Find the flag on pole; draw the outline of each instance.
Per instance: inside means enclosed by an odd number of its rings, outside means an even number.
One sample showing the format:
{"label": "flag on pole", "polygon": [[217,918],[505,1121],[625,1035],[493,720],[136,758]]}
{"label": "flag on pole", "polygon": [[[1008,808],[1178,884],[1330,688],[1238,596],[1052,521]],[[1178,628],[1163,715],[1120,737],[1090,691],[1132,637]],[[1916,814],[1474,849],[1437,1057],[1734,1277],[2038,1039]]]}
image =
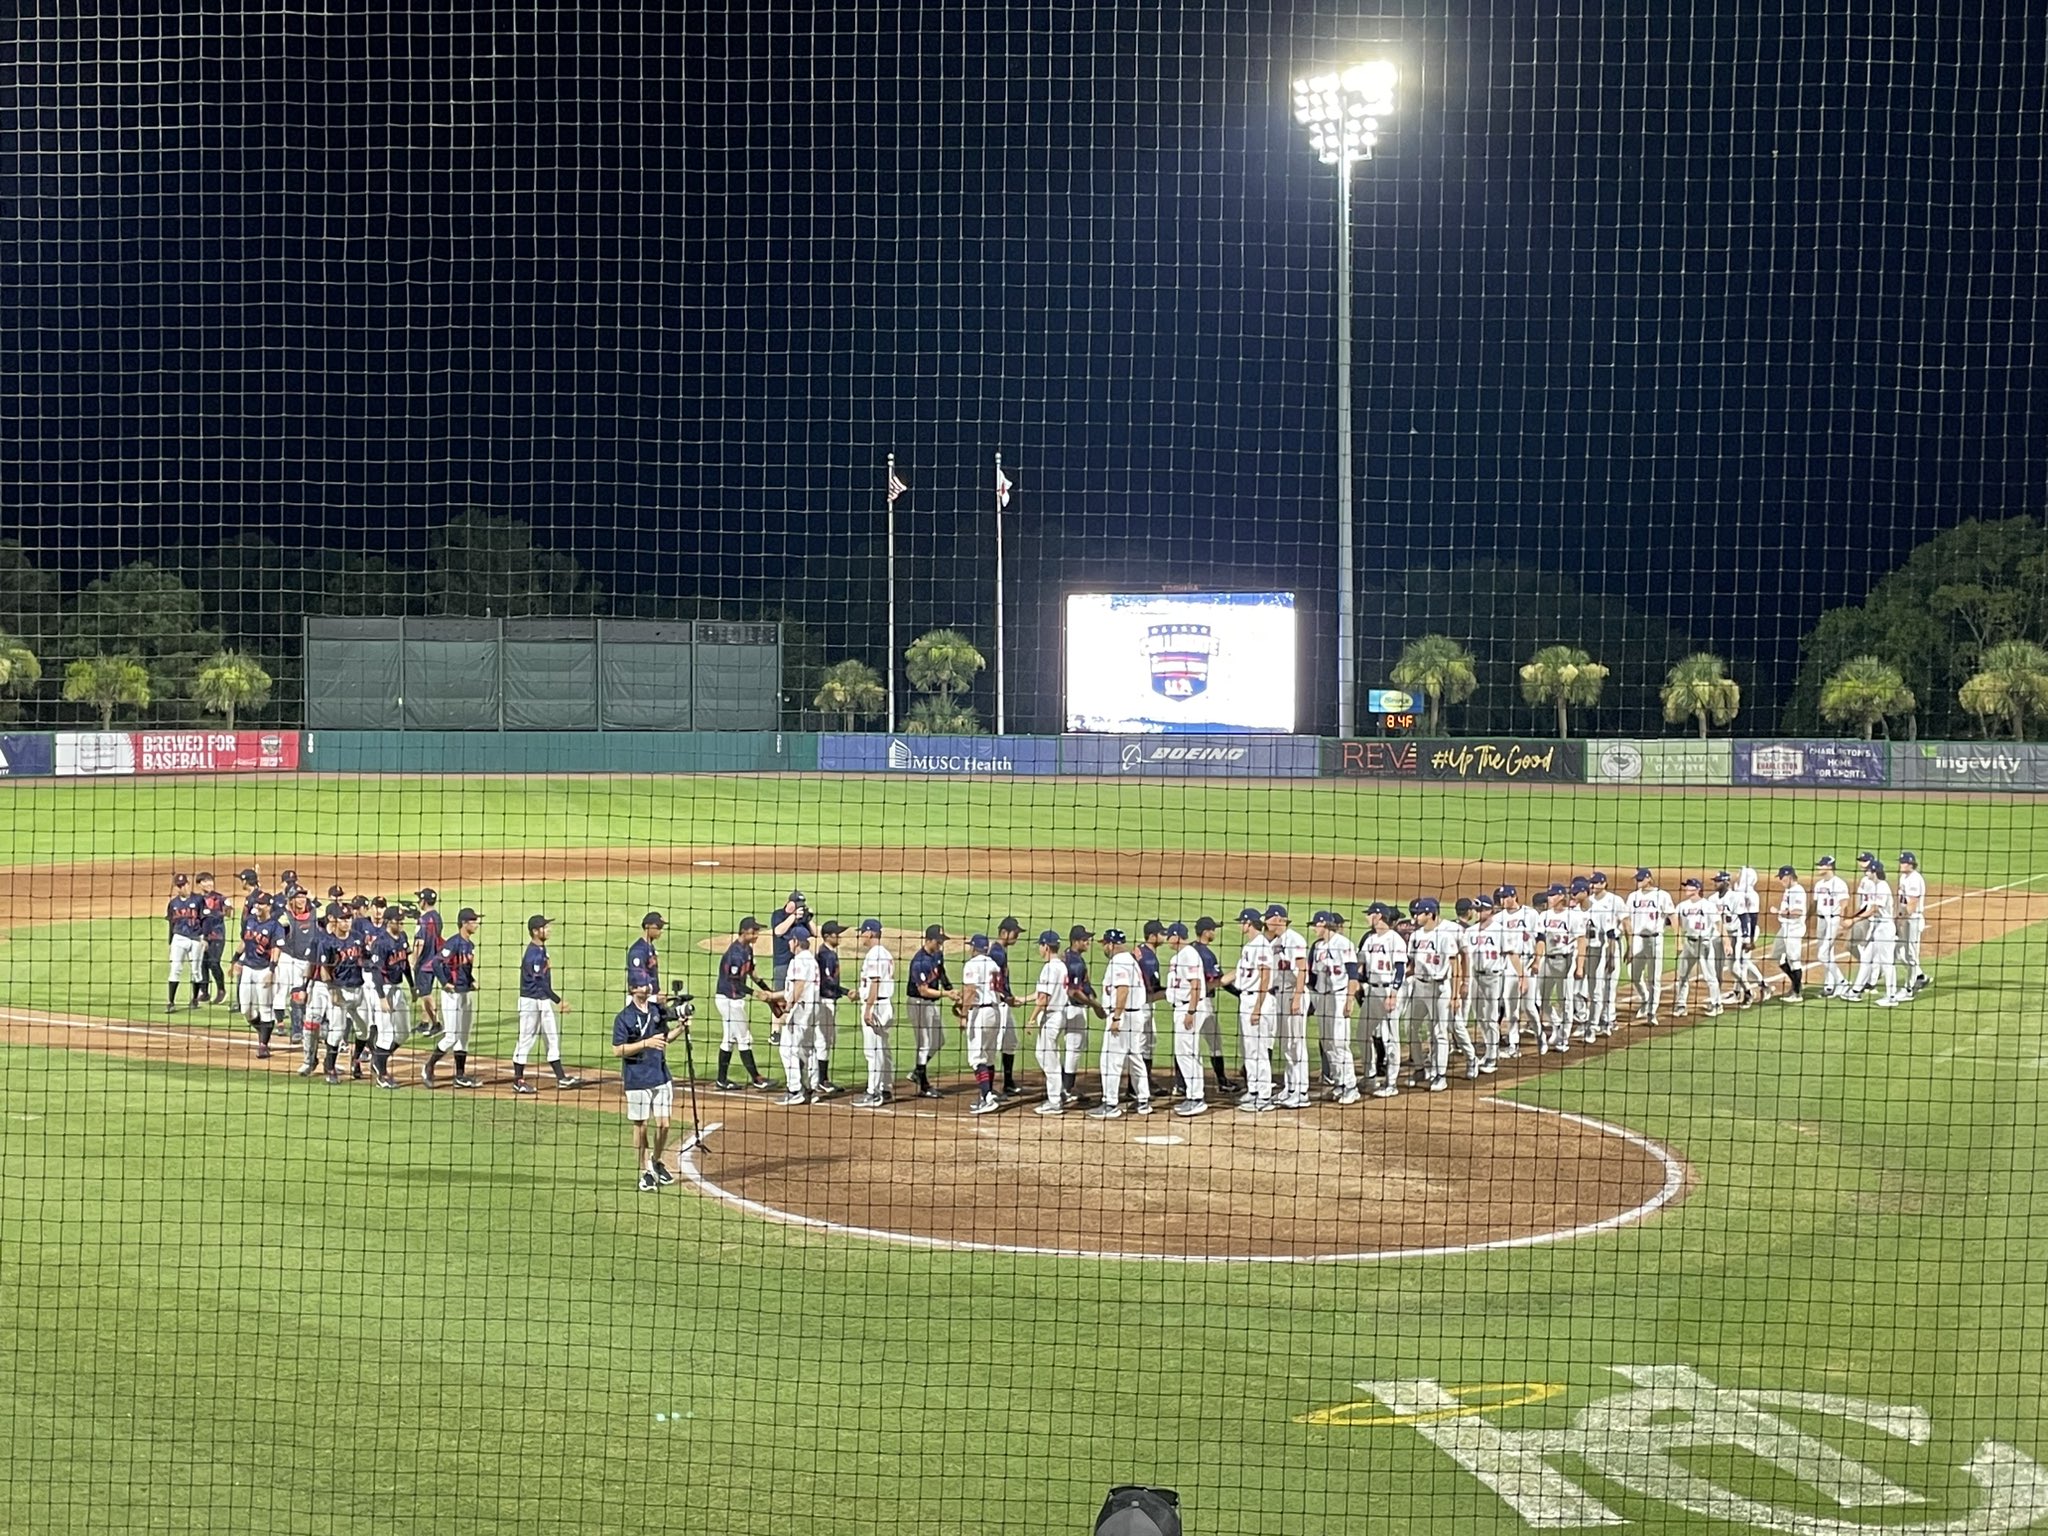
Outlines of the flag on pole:
{"label": "flag on pole", "polygon": [[896,474],[892,455],[887,473],[887,499],[892,505],[899,497],[907,492],[909,488]]}
{"label": "flag on pole", "polygon": [[1000,455],[997,455],[995,465],[995,491],[998,508],[1006,508],[1009,501],[1012,484],[1002,470]]}

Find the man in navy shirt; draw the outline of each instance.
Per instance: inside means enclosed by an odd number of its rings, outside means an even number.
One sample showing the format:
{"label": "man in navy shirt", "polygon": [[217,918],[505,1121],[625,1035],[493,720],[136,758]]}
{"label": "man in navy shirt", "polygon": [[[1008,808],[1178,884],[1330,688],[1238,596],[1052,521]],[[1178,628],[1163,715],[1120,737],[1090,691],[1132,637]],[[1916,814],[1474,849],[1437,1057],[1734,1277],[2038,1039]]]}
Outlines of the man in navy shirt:
{"label": "man in navy shirt", "polygon": [[389,1070],[391,1054],[409,1032],[409,1010],[412,981],[410,941],[405,931],[403,911],[392,904],[382,909],[383,926],[375,931],[368,945],[368,971],[371,988],[372,1054],[378,1087],[394,1091],[399,1085]]}
{"label": "man in navy shirt", "polygon": [[275,963],[284,939],[284,928],[270,919],[269,897],[258,891],[250,902],[242,925],[240,949],[233,963],[240,1009],[257,1035],[256,1059],[268,1059],[275,1022]]}
{"label": "man in navy shirt", "polygon": [[169,935],[169,989],[166,1013],[175,1011],[178,983],[181,970],[189,976],[191,997],[188,1007],[196,1008],[203,997],[204,912],[202,900],[190,890],[190,882],[185,874],[176,874],[173,880],[173,895],[167,903],[165,913]]}
{"label": "man in navy shirt", "polygon": [[331,1085],[338,1082],[338,1051],[344,1036],[352,1038],[352,1078],[362,1078],[362,1058],[369,1042],[365,998],[365,954],[362,944],[351,934],[348,910],[336,904],[326,910],[328,936],[319,947],[319,965],[327,983],[329,998],[323,1037],[325,1080]]}
{"label": "man in navy shirt", "polygon": [[793,890],[789,894],[771,930],[772,987],[779,992],[784,988],[791,953],[790,934],[798,926],[810,927],[810,914],[803,892]]}
{"label": "man in navy shirt", "polygon": [[1199,1030],[1203,1043],[1208,1047],[1210,1064],[1216,1079],[1219,1094],[1236,1094],[1242,1092],[1244,1084],[1228,1079],[1215,998],[1224,985],[1224,973],[1212,944],[1220,926],[1214,917],[1202,916],[1196,921],[1194,947],[1202,959],[1205,1000],[1198,1012]]}
{"label": "man in navy shirt", "polygon": [[845,996],[838,945],[846,926],[836,921],[826,921],[819,931],[820,939],[815,958],[819,973],[818,1004],[814,1011],[816,1046],[814,1079],[816,1086],[815,1097],[821,1099],[835,1096],[843,1090],[830,1079],[829,1059],[836,1040],[839,1001]]}
{"label": "man in navy shirt", "polygon": [[660,966],[658,944],[665,930],[665,918],[657,911],[650,911],[642,918],[641,937],[630,945],[625,958],[625,986],[629,996],[636,987],[646,985],[650,996],[658,1004],[664,1001],[659,972]]}
{"label": "man in navy shirt", "polygon": [[421,1073],[424,1086],[435,1088],[434,1069],[446,1054],[453,1053],[456,1073],[453,1085],[458,1088],[477,1088],[482,1082],[468,1074],[466,1062],[474,1019],[475,991],[475,938],[482,913],[466,907],[457,913],[457,932],[443,942],[436,963],[436,976],[441,995],[442,1034]]}
{"label": "man in navy shirt", "polygon": [[988,954],[997,967],[997,1040],[1003,1079],[1001,1098],[1016,1098],[1021,1092],[1015,1081],[1015,1062],[1019,1047],[1019,1031],[1015,1011],[1021,1004],[1013,993],[1008,961],[1010,947],[1022,937],[1022,926],[1017,918],[1009,915],[998,925],[995,941],[990,946]]}
{"label": "man in navy shirt", "polygon": [[[1156,1004],[1166,997],[1158,949],[1165,941],[1166,930],[1163,921],[1155,919],[1144,923],[1140,943],[1131,952],[1138,966],[1146,989],[1144,1022],[1141,1033],[1142,1058],[1149,1081],[1152,1072],[1157,1042]],[[1154,1097],[1159,1097],[1162,1091],[1154,1084],[1149,1088]]]}
{"label": "man in navy shirt", "polygon": [[930,1081],[929,1066],[943,1045],[944,1037],[941,1002],[955,995],[944,965],[943,946],[948,937],[942,925],[928,926],[923,942],[910,958],[907,974],[909,1006],[916,1052],[915,1078],[919,1097],[936,1098],[942,1095]]}
{"label": "man in navy shirt", "polygon": [[629,1002],[615,1017],[612,1035],[613,1052],[620,1060],[627,1116],[632,1125],[639,1172],[638,1188],[645,1193],[674,1182],[675,1175],[661,1162],[673,1112],[673,1081],[664,1056],[669,1039],[669,1020],[650,983],[642,980],[631,987]]}
{"label": "man in navy shirt", "polygon": [[195,878],[196,893],[202,909],[202,962],[204,981],[199,1000],[224,1006],[231,1001],[223,968],[230,904],[227,897],[216,889],[214,878],[210,872],[201,872]]}
{"label": "man in navy shirt", "polygon": [[441,1028],[437,991],[439,975],[439,953],[444,941],[442,917],[437,908],[438,894],[432,887],[419,889],[415,894],[420,906],[413,941],[413,964],[414,994],[420,1013],[419,1033],[438,1034]]}
{"label": "man in navy shirt", "polygon": [[547,946],[552,920],[541,914],[528,919],[529,943],[522,959],[519,1004],[519,1033],[513,1056],[514,1094],[531,1095],[537,1091],[525,1078],[525,1069],[536,1042],[544,1038],[548,1061],[557,1089],[567,1090],[583,1086],[583,1079],[566,1074],[561,1058],[559,1015],[568,1013],[570,1006],[555,989]]}
{"label": "man in navy shirt", "polygon": [[1087,954],[1093,935],[1084,925],[1076,924],[1070,927],[1067,950],[1060,956],[1067,972],[1067,998],[1065,1016],[1066,1036],[1063,1066],[1064,1102],[1071,1107],[1081,1105],[1084,1101],[1077,1091],[1078,1073],[1087,1045],[1089,1015],[1106,1018],[1089,974]]}
{"label": "man in navy shirt", "polygon": [[758,942],[761,926],[756,918],[746,917],[740,922],[735,939],[729,944],[721,958],[715,990],[715,1004],[721,1020],[722,1034],[714,1090],[729,1092],[739,1089],[729,1078],[731,1058],[737,1051],[753,1088],[764,1092],[773,1086],[759,1071],[755,1059],[748,1013],[750,995],[759,988],[753,946]]}

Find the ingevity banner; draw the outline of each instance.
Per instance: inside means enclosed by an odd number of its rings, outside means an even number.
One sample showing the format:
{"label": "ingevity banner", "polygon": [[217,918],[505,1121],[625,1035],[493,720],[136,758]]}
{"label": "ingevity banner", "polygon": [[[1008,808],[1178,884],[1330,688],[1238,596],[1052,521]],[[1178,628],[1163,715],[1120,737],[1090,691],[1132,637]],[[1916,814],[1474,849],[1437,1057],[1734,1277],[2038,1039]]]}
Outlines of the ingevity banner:
{"label": "ingevity banner", "polygon": [[2019,791],[2048,790],[2048,745],[2033,743],[1939,743],[1893,743],[1890,749],[1893,784],[1904,789],[2003,789]]}

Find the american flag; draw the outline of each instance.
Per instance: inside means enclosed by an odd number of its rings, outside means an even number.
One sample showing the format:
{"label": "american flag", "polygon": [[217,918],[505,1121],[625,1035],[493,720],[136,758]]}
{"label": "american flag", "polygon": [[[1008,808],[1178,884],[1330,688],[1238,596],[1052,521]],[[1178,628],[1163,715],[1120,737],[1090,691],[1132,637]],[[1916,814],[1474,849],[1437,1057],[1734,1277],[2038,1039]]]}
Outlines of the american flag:
{"label": "american flag", "polygon": [[1007,508],[1013,483],[1004,475],[999,459],[995,466],[995,488],[996,498],[999,508]]}
{"label": "american flag", "polygon": [[909,489],[908,485],[899,478],[894,469],[892,461],[887,473],[887,500],[892,504]]}

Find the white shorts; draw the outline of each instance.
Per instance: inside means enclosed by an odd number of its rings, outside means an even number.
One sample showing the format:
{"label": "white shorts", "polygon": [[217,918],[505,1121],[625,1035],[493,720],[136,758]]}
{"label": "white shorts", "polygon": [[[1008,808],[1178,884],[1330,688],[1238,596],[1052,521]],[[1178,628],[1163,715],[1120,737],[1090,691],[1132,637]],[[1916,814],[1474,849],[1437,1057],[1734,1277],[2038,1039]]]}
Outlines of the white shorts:
{"label": "white shorts", "polygon": [[626,1115],[631,1123],[640,1124],[651,1119],[660,1122],[671,1120],[673,1107],[673,1081],[648,1089],[629,1089],[625,1091]]}

